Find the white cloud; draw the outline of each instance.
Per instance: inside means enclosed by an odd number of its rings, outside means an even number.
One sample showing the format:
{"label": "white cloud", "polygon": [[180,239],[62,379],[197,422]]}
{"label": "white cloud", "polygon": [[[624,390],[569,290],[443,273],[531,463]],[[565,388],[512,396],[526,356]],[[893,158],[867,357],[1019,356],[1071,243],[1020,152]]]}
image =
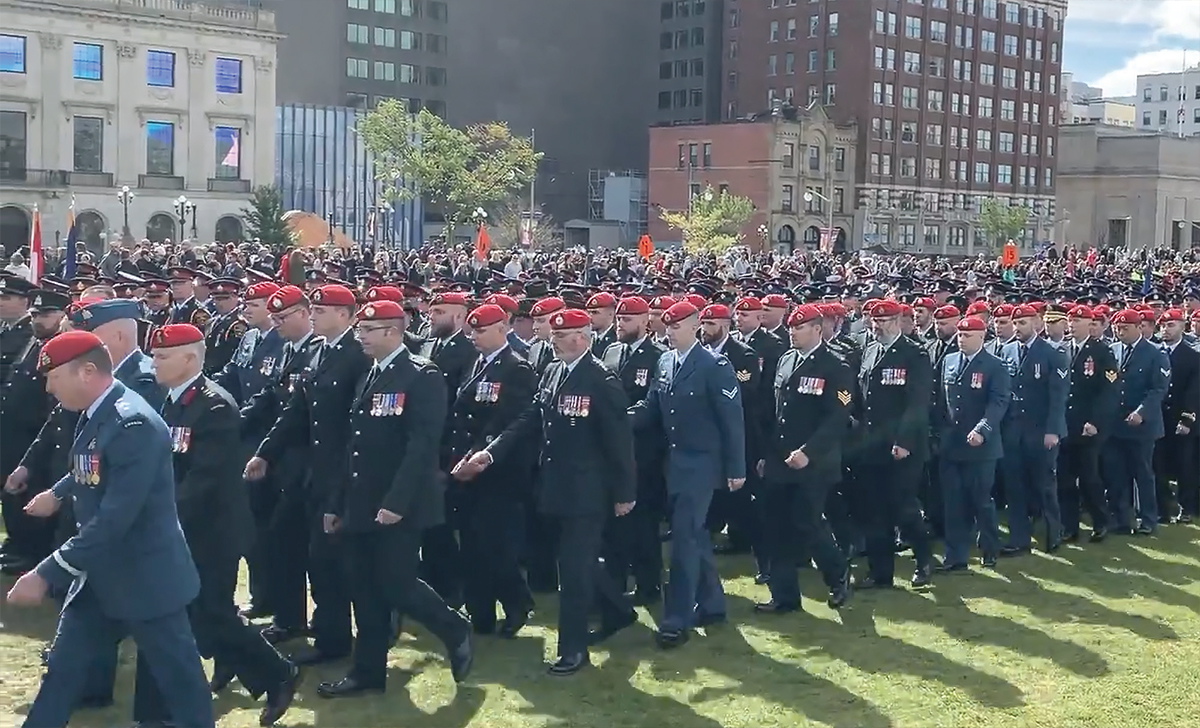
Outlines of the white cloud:
{"label": "white cloud", "polygon": [[1087,20],[1116,25],[1135,25],[1150,26],[1153,36],[1149,40],[1171,37],[1193,39],[1200,38],[1200,3],[1195,0],[1074,0],[1068,5],[1067,22],[1069,28],[1071,21]]}
{"label": "white cloud", "polygon": [[[1137,76],[1147,74],[1179,72],[1185,67],[1185,59],[1187,68],[1195,68],[1200,61],[1200,51],[1177,49],[1162,49],[1139,54],[1125,60],[1124,65],[1118,69],[1110,72],[1088,83],[1102,88],[1106,96],[1116,96],[1135,95],[1137,91]],[[1200,84],[1200,71],[1196,71],[1196,82]]]}

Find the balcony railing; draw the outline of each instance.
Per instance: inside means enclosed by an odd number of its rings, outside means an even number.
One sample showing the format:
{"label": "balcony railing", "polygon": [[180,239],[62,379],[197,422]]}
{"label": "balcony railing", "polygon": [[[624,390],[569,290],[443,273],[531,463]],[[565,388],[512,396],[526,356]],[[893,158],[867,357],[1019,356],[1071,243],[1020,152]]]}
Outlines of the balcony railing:
{"label": "balcony railing", "polygon": [[64,170],[49,170],[8,167],[0,167],[0,185],[49,189],[64,189],[69,187],[71,173]]}
{"label": "balcony railing", "polygon": [[181,176],[148,174],[140,174],[138,177],[138,188],[143,189],[176,190],[184,190],[184,178]]}
{"label": "balcony railing", "polygon": [[218,192],[248,194],[252,188],[249,180],[232,178],[209,178],[207,181],[207,188],[209,192]]}
{"label": "balcony railing", "polygon": [[101,187],[113,187],[114,175],[110,172],[94,172],[74,171],[69,174],[70,184],[74,186]]}

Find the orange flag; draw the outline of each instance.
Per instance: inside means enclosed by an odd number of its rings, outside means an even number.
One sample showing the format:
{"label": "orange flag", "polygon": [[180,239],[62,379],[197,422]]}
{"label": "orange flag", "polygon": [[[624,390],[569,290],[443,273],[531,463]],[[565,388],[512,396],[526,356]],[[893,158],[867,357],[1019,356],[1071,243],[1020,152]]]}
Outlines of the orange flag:
{"label": "orange flag", "polygon": [[484,226],[480,224],[477,230],[477,234],[475,244],[475,251],[476,259],[480,261],[487,261],[490,250],[490,239]]}

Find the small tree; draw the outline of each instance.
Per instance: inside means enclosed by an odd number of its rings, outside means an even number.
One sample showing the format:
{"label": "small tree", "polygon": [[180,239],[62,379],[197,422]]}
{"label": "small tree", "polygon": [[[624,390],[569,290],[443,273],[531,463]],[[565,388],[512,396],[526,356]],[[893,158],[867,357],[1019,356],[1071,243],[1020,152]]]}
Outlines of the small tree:
{"label": "small tree", "polygon": [[994,198],[988,198],[981,203],[978,219],[978,227],[985,237],[991,250],[998,250],[1007,240],[1019,238],[1026,226],[1028,219],[1028,209],[1024,206],[1011,205],[1004,201]]}
{"label": "small tree", "polygon": [[738,244],[742,238],[742,228],[753,214],[755,207],[750,199],[727,192],[716,192],[709,186],[691,198],[688,209],[679,211],[659,209],[660,218],[671,228],[680,231],[684,248],[689,251],[718,253]]}
{"label": "small tree", "polygon": [[241,215],[246,226],[247,239],[257,239],[277,254],[293,243],[293,237],[283,217],[285,212],[279,190],[272,185],[262,185],[254,189],[248,207],[242,210]]}
{"label": "small tree", "polygon": [[414,115],[396,100],[381,102],[358,123],[357,130],[374,159],[377,179],[384,183],[386,198],[409,199],[420,194],[444,214],[448,240],[458,225],[468,220],[477,208],[493,211],[516,191],[527,187],[534,177],[541,154],[534,151],[529,139],[513,136],[505,124],[493,121],[458,130],[425,109]]}
{"label": "small tree", "polygon": [[553,247],[560,241],[559,224],[553,217],[545,213],[540,213],[536,219],[530,220],[528,211],[518,197],[512,196],[497,206],[488,219],[490,224],[497,232],[493,239],[493,245],[497,248],[518,247],[522,239],[522,230],[527,228],[529,236],[529,248],[534,249],[543,249]]}

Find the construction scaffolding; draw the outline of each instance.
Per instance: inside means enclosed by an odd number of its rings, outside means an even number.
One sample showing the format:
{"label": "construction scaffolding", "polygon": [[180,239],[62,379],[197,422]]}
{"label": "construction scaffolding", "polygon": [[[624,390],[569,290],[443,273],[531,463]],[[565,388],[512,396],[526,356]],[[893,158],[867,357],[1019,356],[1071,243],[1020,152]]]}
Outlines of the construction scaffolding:
{"label": "construction scaffolding", "polygon": [[637,170],[607,170],[593,169],[589,171],[588,194],[589,221],[617,223],[623,228],[624,237],[635,240],[647,231],[648,197],[648,187],[645,173]]}

